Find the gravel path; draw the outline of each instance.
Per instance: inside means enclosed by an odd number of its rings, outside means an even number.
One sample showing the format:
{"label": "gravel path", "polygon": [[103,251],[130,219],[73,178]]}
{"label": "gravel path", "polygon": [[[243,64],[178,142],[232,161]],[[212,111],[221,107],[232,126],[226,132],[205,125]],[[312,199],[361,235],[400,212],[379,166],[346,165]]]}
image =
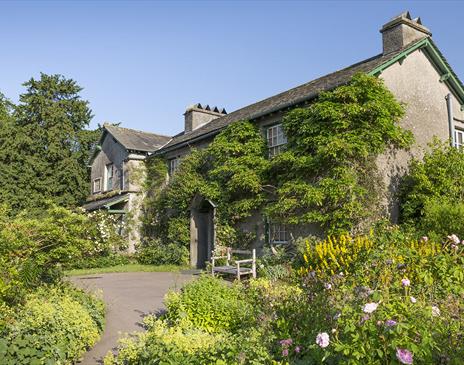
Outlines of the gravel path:
{"label": "gravel path", "polygon": [[84,289],[92,291],[103,290],[103,298],[107,306],[106,321],[106,326],[100,341],[89,351],[85,355],[80,363],[82,365],[88,365],[101,364],[106,353],[116,347],[118,339],[128,332],[143,330],[140,324],[143,317],[148,314],[155,313],[163,309],[163,297],[170,288],[178,289],[186,282],[192,279],[191,275],[178,273],[164,272],[142,272],[138,273],[115,273],[70,277],[69,280]]}

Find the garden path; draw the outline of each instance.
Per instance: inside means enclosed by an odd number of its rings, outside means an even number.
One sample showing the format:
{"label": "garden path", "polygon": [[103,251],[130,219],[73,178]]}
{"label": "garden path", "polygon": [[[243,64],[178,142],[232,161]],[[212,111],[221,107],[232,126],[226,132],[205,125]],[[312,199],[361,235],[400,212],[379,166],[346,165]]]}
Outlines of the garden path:
{"label": "garden path", "polygon": [[178,289],[186,282],[192,279],[192,275],[172,272],[133,272],[129,273],[112,273],[70,277],[69,280],[84,289],[92,291],[103,290],[103,298],[107,306],[105,330],[99,342],[89,351],[85,354],[79,365],[90,365],[101,364],[103,358],[108,351],[115,349],[118,339],[128,332],[144,330],[140,324],[144,316],[163,310],[163,297],[170,288]]}

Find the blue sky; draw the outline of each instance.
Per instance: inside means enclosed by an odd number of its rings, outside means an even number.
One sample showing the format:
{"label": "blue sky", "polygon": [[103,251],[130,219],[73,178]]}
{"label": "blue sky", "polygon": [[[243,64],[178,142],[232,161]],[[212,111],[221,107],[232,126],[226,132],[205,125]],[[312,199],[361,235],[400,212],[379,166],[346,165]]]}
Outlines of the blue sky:
{"label": "blue sky", "polygon": [[183,129],[183,113],[188,105],[197,102],[223,107],[231,111],[377,54],[381,52],[381,36],[378,30],[389,19],[405,10],[410,10],[413,17],[420,16],[424,25],[431,29],[434,39],[458,75],[464,80],[463,33],[462,18],[464,3],[439,1],[408,2],[404,1],[314,2],[269,1],[139,2],[135,1],[0,2],[0,31],[2,35],[0,65],[0,91],[15,102],[24,88],[20,85],[31,77],[38,77],[40,72],[61,74],[74,79],[84,88],[82,96],[89,101],[94,114],[92,127],[105,121],[120,122],[126,127],[173,135]]}

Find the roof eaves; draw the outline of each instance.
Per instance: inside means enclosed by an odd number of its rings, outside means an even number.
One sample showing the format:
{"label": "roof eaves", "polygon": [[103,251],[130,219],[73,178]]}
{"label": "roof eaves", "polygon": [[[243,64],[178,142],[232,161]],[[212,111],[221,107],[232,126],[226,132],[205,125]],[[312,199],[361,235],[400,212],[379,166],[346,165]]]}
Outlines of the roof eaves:
{"label": "roof eaves", "polygon": [[377,76],[390,66],[398,62],[400,62],[410,54],[419,49],[423,49],[425,54],[435,67],[439,73],[441,78],[440,81],[444,82],[448,85],[460,102],[462,108],[464,108],[464,86],[439,49],[430,37],[427,37],[410,46],[388,61],[380,65],[370,72],[368,73],[371,75]]}

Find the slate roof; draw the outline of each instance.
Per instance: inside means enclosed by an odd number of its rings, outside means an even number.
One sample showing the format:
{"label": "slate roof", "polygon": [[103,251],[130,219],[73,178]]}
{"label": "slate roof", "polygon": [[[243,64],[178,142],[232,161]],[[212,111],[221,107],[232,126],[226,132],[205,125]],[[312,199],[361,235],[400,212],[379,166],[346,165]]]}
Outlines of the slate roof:
{"label": "slate roof", "polygon": [[296,87],[240,109],[214,120],[207,124],[189,133],[184,133],[174,136],[171,141],[156,153],[160,153],[176,148],[188,143],[217,133],[231,123],[240,120],[252,120],[265,115],[297,105],[315,98],[320,92],[330,90],[342,85],[348,83],[354,74],[361,72],[368,73],[390,60],[408,48],[421,41],[421,39],[408,45],[397,51],[385,55],[381,54],[352,65],[348,67]]}
{"label": "slate roof", "polygon": [[129,196],[126,192],[126,194],[112,196],[112,197],[105,198],[95,201],[89,202],[83,205],[83,208],[88,211],[92,211],[103,208],[110,208],[111,206],[121,202],[129,200]]}
{"label": "slate roof", "polygon": [[132,150],[146,152],[152,152],[158,149],[167,143],[171,138],[167,136],[135,130],[112,125],[110,124],[104,124],[104,128],[122,145],[128,150]]}

